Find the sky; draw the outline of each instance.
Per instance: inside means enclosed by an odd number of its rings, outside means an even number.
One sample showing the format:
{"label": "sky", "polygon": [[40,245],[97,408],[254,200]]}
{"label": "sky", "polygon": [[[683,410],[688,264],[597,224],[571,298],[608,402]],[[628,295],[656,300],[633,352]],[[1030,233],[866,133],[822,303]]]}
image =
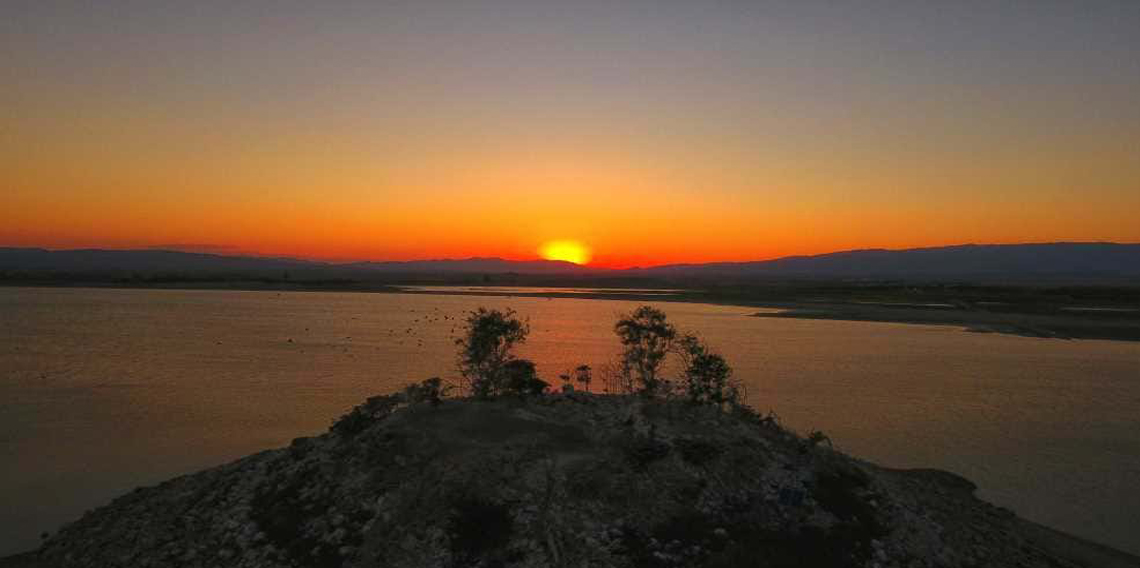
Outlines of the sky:
{"label": "sky", "polygon": [[137,248],[163,246],[326,259],[536,258],[550,241],[577,241],[589,248],[594,265],[613,266],[756,259],[858,248],[900,248],[968,243],[1140,240],[1140,1],[924,1],[492,2],[130,1],[72,2],[8,0],[0,8],[0,246]]}

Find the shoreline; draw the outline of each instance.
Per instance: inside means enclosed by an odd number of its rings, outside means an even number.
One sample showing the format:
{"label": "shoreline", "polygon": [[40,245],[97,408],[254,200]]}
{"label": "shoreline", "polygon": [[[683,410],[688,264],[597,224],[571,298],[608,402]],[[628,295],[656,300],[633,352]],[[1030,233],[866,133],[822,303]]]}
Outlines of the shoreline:
{"label": "shoreline", "polygon": [[1052,556],[1089,568],[1140,568],[1140,556],[1023,518],[1005,508],[995,506],[975,496],[977,487],[973,482],[955,473],[943,470],[923,468],[911,469],[897,469],[874,466],[887,477],[895,476],[901,483],[931,488],[926,497],[943,504],[932,509],[954,511],[942,520],[951,527],[969,523],[969,515],[955,510],[953,503],[979,502],[993,509],[986,516],[1001,516],[1010,517],[1015,521],[1010,536],[1018,539],[1033,548]]}
{"label": "shoreline", "polygon": [[807,319],[954,326],[971,333],[994,333],[1042,339],[1140,341],[1140,321],[1106,321],[1088,317],[1016,313],[1008,314],[978,311],[964,311],[854,305],[850,304],[803,304],[795,306],[766,306],[783,310],[778,312],[752,314],[753,317],[772,318]]}

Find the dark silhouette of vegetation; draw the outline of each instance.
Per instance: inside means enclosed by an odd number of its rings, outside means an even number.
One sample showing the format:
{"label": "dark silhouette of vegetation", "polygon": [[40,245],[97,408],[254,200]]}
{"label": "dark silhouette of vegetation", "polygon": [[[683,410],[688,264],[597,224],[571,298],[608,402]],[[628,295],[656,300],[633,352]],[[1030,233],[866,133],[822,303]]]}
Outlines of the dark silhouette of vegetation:
{"label": "dark silhouette of vegetation", "polygon": [[402,391],[393,394],[376,396],[367,399],[364,404],[358,405],[334,422],[330,430],[347,438],[353,437],[375,423],[384,419],[402,405],[429,404],[437,407],[455,388],[445,384],[439,377],[433,377],[420,382],[407,385]]}
{"label": "dark silhouette of vegetation", "polygon": [[[601,368],[606,392],[637,393],[648,397],[679,396],[697,404],[734,407],[742,406],[745,396],[743,385],[732,376],[732,370],[723,356],[711,350],[709,346],[695,335],[680,332],[668,321],[664,312],[650,306],[642,306],[630,314],[619,317],[614,329],[624,348],[616,365]],[[674,380],[666,379],[662,370],[670,353],[679,359],[680,375]]]}
{"label": "dark silhouette of vegetation", "polygon": [[626,383],[632,385],[634,391],[650,397],[667,391],[669,386],[667,381],[661,377],[660,370],[673,342],[677,336],[676,328],[667,322],[664,312],[650,306],[641,306],[632,313],[620,317],[615,324],[614,329],[624,347],[620,360],[620,368],[622,376]]}
{"label": "dark silhouette of vegetation", "polygon": [[404,399],[410,404],[418,404],[427,403],[435,406],[441,404],[443,399],[447,397],[450,392],[454,388],[449,385],[444,385],[441,379],[437,377],[433,377],[425,380],[419,383],[414,383],[406,386],[403,392]]}
{"label": "dark silhouette of vegetation", "polygon": [[574,390],[573,384],[572,382],[573,380],[570,373],[564,373],[559,375],[559,378],[563,383],[561,388],[563,392],[570,392]]}
{"label": "dark silhouette of vegetation", "polygon": [[374,423],[387,417],[405,400],[402,392],[388,395],[375,396],[367,399],[364,404],[355,406],[351,411],[340,418],[331,426],[331,431],[345,437],[352,437],[366,429]]}
{"label": "dark silhouette of vegetation", "polygon": [[538,377],[534,362],[524,359],[513,359],[504,364],[502,371],[503,380],[502,389],[503,394],[512,394],[526,396],[542,395],[550,385]]}
{"label": "dark silhouette of vegetation", "polygon": [[533,394],[542,392],[547,385],[536,376],[533,362],[516,358],[512,353],[513,347],[524,342],[529,332],[529,325],[518,318],[513,310],[490,310],[481,307],[469,313],[465,320],[465,333],[455,342],[459,347],[458,366],[471,394],[479,398],[487,398],[502,394]]}
{"label": "dark silhouette of vegetation", "polygon": [[592,381],[592,371],[590,366],[582,364],[575,368],[573,377],[575,382],[580,383],[586,392],[590,392],[590,385]]}
{"label": "dark silhouette of vegetation", "polygon": [[570,372],[559,375],[559,378],[564,382],[563,391],[571,391],[575,389],[574,383],[578,383],[584,391],[589,392],[591,383],[593,379],[592,370],[589,365],[582,364],[576,367]]}
{"label": "dark silhouette of vegetation", "polygon": [[732,378],[732,369],[721,355],[711,351],[705,343],[694,335],[686,334],[677,343],[677,350],[683,362],[682,388],[685,397],[693,403],[721,406],[728,405],[738,405],[743,397],[741,384]]}
{"label": "dark silhouette of vegetation", "polygon": [[[647,397],[680,397],[696,404],[735,408],[743,406],[744,388],[732,375],[732,370],[724,358],[695,335],[681,333],[668,321],[664,312],[650,306],[641,306],[631,313],[619,317],[614,328],[624,348],[618,360],[602,366],[600,372],[606,392],[618,394],[637,394]],[[490,398],[503,395],[534,396],[546,393],[551,385],[540,378],[532,361],[516,357],[512,349],[526,341],[530,326],[518,317],[513,310],[497,310],[480,307],[466,315],[463,334],[458,340],[458,369],[466,383],[468,393],[477,398]],[[437,377],[405,387],[397,403],[428,403],[437,405],[453,390]],[[573,392],[576,386],[589,393],[594,379],[594,369],[586,364],[581,364],[558,377],[563,381],[562,392]],[[356,431],[367,422],[368,409],[361,408],[346,416],[336,428],[346,432]],[[678,358],[680,374],[673,381],[664,377],[663,368],[670,354]]]}

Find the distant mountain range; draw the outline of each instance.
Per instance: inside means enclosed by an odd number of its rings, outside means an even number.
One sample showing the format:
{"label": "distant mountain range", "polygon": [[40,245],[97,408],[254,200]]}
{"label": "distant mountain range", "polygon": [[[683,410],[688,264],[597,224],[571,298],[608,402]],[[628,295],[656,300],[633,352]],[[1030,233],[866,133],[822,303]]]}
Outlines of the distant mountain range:
{"label": "distant mountain range", "polygon": [[326,264],[301,260],[225,255],[167,250],[116,250],[94,249],[50,250],[35,248],[0,248],[0,270],[25,270],[75,272],[106,271],[225,272],[255,270],[286,270],[292,268],[318,267]]}
{"label": "distant mountain range", "polygon": [[1041,244],[964,245],[896,250],[875,249],[846,251],[812,256],[796,256],[764,261],[668,265],[644,269],[643,273],[655,275],[755,277],[947,279],[1061,277],[1140,277],[1140,244],[1094,243],[1045,243]]}
{"label": "distant mountain range", "polygon": [[760,261],[665,265],[645,268],[605,269],[547,260],[516,261],[497,258],[480,258],[377,262],[331,263],[293,259],[227,255],[159,250],[51,250],[31,248],[0,248],[0,270],[74,273],[141,272],[220,273],[282,271],[334,271],[341,274],[372,275],[518,274],[673,279],[743,280],[792,278],[813,279],[1030,280],[1111,280],[1140,278],[1140,244],[1096,243],[1045,243],[1041,244],[967,245],[896,250],[855,250],[811,256],[799,256]]}

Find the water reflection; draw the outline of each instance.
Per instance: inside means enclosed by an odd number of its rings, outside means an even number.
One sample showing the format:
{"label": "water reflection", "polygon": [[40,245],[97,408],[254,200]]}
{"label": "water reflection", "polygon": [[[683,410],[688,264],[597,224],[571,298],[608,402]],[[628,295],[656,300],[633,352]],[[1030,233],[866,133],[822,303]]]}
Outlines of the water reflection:
{"label": "water reflection", "polygon": [[673,296],[684,291],[679,289],[633,288],[536,287],[490,286],[398,286],[399,289],[410,292],[457,293],[473,293],[493,295],[505,294],[512,295],[570,295],[639,296]]}

